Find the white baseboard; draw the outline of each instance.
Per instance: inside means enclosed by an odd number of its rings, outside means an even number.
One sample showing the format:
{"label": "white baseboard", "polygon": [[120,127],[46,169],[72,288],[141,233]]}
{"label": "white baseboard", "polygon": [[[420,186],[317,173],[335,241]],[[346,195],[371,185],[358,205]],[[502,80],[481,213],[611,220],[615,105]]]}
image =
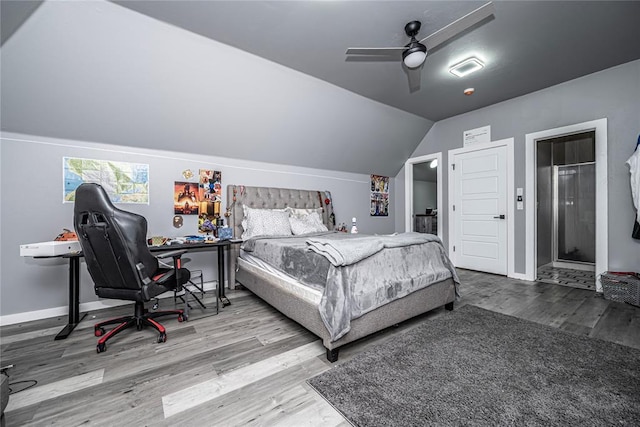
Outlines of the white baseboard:
{"label": "white baseboard", "polygon": [[519,273],[513,273],[507,277],[518,280],[528,281],[525,274]]}
{"label": "white baseboard", "polygon": [[[52,308],[13,314],[0,316],[0,325],[3,326],[37,320],[64,316],[68,316],[69,312],[69,306],[61,306]],[[80,304],[80,313],[85,312],[123,305],[130,304],[130,301],[114,300],[100,300]]]}
{"label": "white baseboard", "polygon": [[[20,323],[49,318],[64,316],[68,316],[69,310],[68,306],[57,307],[27,312],[13,314],[0,316],[0,326],[5,326]],[[103,299],[104,300],[93,301],[80,304],[80,313],[92,311],[124,305],[131,304],[131,301]],[[215,282],[205,282],[204,287],[205,291],[216,289]],[[159,299],[173,297],[173,292],[166,292],[158,296]]]}

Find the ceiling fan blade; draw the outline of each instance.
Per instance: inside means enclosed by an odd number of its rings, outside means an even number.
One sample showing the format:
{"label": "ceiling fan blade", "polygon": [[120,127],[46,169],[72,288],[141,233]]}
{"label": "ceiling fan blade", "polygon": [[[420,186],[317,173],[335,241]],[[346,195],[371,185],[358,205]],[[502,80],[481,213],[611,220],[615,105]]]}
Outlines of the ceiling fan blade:
{"label": "ceiling fan blade", "polygon": [[421,86],[422,70],[420,66],[420,68],[410,69],[408,67],[404,67],[407,75],[409,92],[414,93],[420,90]]}
{"label": "ceiling fan blade", "polygon": [[347,62],[365,62],[369,63],[374,62],[392,62],[396,63],[401,61],[401,55],[353,55],[351,56],[347,56],[345,60]]}
{"label": "ceiling fan blade", "polygon": [[389,48],[348,48],[346,52],[347,55],[381,55],[388,56],[400,54],[407,48],[405,47],[391,47]]}
{"label": "ceiling fan blade", "polygon": [[428,51],[434,48],[460,33],[464,31],[488,17],[494,14],[495,9],[493,3],[491,2],[486,4],[431,34],[419,41],[426,46]]}

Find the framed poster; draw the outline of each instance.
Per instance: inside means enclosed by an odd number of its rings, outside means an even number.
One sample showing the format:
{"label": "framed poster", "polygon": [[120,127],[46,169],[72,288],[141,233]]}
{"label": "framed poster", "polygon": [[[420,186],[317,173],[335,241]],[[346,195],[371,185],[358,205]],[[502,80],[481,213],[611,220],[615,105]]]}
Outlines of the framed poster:
{"label": "framed poster", "polygon": [[180,182],[176,181],[174,184],[174,215],[198,215],[199,201],[197,187],[198,187],[197,183],[187,182]]}
{"label": "framed poster", "polygon": [[388,216],[389,198],[389,177],[376,175],[371,175],[371,188],[370,199],[371,201],[370,216]]}
{"label": "framed poster", "polygon": [[199,169],[199,180],[198,184],[199,188],[199,222],[198,231],[201,233],[215,232],[215,228],[220,225],[222,194],[221,171]]}

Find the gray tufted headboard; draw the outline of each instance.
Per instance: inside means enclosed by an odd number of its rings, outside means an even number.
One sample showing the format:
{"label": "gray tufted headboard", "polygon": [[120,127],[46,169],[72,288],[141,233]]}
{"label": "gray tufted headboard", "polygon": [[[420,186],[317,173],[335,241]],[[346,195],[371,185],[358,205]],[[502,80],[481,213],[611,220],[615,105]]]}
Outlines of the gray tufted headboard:
{"label": "gray tufted headboard", "polygon": [[236,185],[227,185],[227,211],[230,215],[227,219],[227,223],[233,230],[233,239],[240,239],[243,232],[241,222],[244,214],[243,209],[243,204],[251,208],[280,209],[287,207],[298,208],[323,208],[322,219],[330,231],[334,226],[333,205],[327,193],[323,191],[302,190],[265,187],[256,187]]}

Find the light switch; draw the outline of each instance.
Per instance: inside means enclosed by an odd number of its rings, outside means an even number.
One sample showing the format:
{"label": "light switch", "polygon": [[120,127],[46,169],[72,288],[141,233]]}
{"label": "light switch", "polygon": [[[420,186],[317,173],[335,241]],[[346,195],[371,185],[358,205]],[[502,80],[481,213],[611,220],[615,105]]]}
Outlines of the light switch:
{"label": "light switch", "polygon": [[523,196],[523,188],[517,188],[517,194],[515,195],[519,196]]}
{"label": "light switch", "polygon": [[521,202],[517,202],[517,210],[523,210],[523,204],[525,203]]}

